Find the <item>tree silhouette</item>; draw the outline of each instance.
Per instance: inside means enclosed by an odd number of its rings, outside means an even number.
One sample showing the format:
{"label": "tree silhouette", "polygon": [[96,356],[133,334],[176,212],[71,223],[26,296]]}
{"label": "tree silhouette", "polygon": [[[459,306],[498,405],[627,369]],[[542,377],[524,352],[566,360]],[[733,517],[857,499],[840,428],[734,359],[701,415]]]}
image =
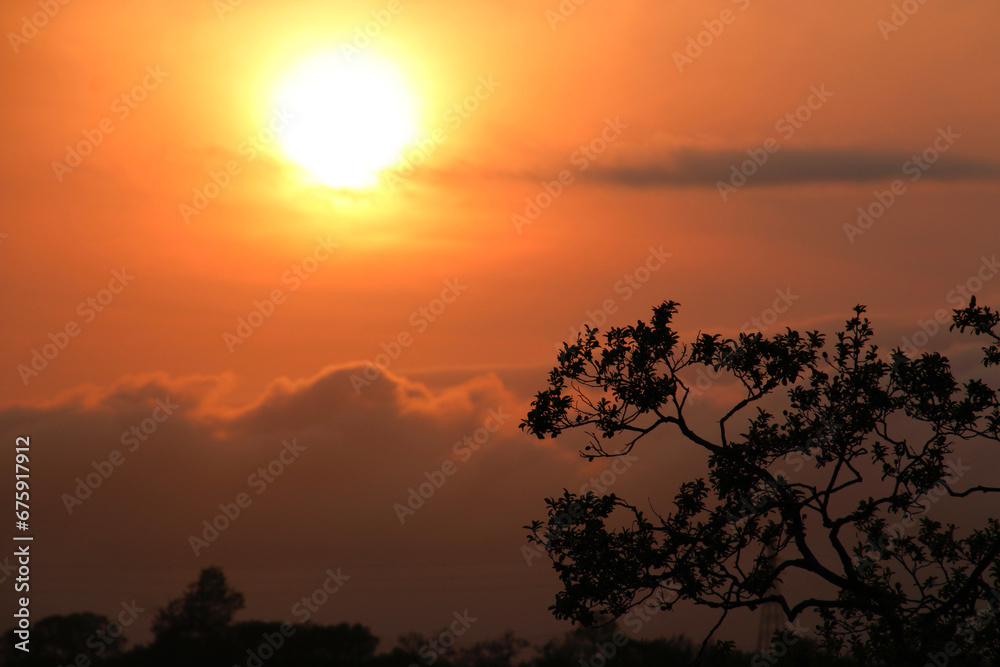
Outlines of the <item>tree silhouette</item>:
{"label": "tree silhouette", "polygon": [[244,606],[244,596],[230,587],[221,568],[207,567],[201,571],[198,581],[189,585],[182,597],[174,599],[164,608],[158,611],[154,619],[152,629],[158,643],[173,642],[180,640],[200,640],[217,638],[223,635],[230,624],[234,614]]}
{"label": "tree silhouette", "polygon": [[[1000,441],[1000,401],[996,390],[980,379],[958,382],[944,356],[928,352],[912,360],[897,349],[885,361],[880,357],[864,307],[858,306],[829,353],[821,333],[740,334],[737,340],[700,333],[691,345],[683,345],[671,325],[679,304],[668,301],[654,308],[650,323],[611,329],[601,338],[593,327],[562,348],[546,389],[538,393],[521,428],[542,438],[576,428],[588,432],[590,443],[581,454],[588,458],[624,455],[658,428],[672,429],[707,452],[708,475],[681,484],[670,514],[646,513],[615,495],[571,494],[547,499],[548,519],[527,525],[529,541],[545,546],[564,585],[551,609],[556,617],[593,625],[618,617],[644,602],[670,610],[681,600],[719,610],[719,628],[728,611],[776,602],[789,620],[816,613],[823,647],[834,654],[848,648],[855,657],[872,664],[919,665],[940,654],[951,665],[1000,660],[1000,622],[978,612],[1000,592],[1000,528],[996,519],[967,530],[927,518],[928,499],[943,496],[953,503],[992,499],[999,488],[963,485],[961,459],[951,456],[965,440],[980,447]],[[689,421],[690,372],[708,367],[735,380],[743,396],[707,430]],[[972,300],[967,308],[955,311],[952,328],[997,341],[1000,316]],[[793,478],[774,472],[774,466],[790,455],[813,463]],[[994,343],[984,348],[984,366],[1000,364],[1000,352]],[[796,595],[773,591],[772,583],[794,577]],[[752,409],[742,433],[734,433],[733,421]]]}
{"label": "tree silhouette", "polygon": [[32,626],[30,655],[15,648],[16,639],[12,630],[8,631],[0,645],[0,665],[53,665],[72,664],[81,656],[89,662],[99,657],[108,658],[120,655],[126,643],[125,637],[118,631],[108,632],[112,622],[107,616],[85,612],[44,617]]}
{"label": "tree silhouette", "polygon": [[459,647],[454,657],[448,661],[455,667],[514,667],[524,662],[518,656],[531,645],[527,640],[518,637],[510,630],[497,638],[478,642],[469,647]]}

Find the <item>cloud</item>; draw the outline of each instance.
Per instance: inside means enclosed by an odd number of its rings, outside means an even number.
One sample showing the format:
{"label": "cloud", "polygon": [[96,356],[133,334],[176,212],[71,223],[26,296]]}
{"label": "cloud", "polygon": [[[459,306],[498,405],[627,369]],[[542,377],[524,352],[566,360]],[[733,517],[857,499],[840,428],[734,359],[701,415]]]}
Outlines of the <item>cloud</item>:
{"label": "cloud", "polygon": [[[385,548],[400,530],[393,504],[405,500],[408,487],[424,482],[424,473],[451,459],[463,463],[452,447],[498,414],[506,415],[487,441],[477,448],[466,469],[477,467],[475,458],[538,455],[559,461],[551,446],[540,447],[516,429],[525,405],[490,374],[438,391],[386,372],[358,395],[349,380],[358,367],[328,368],[310,379],[274,381],[255,402],[232,409],[218,402],[232,378],[191,377],[175,379],[162,374],[127,378],[108,388],[84,387],[43,405],[10,407],[0,412],[0,429],[9,439],[29,433],[34,447],[37,529],[55,546],[73,541],[82,560],[148,558],[162,563],[194,558],[187,537],[240,492],[249,492],[255,502],[205,553],[226,559],[244,557],[250,544],[265,549],[280,534],[304,546],[325,547],[336,533],[358,526],[380,526],[386,537],[374,540]],[[260,492],[247,479],[280,456],[286,441],[306,449]],[[159,528],[123,551],[107,547],[153,522]],[[89,477],[97,488],[74,490]],[[311,535],[312,545],[303,544],[303,533]]]}
{"label": "cloud", "polygon": [[[771,155],[747,180],[747,186],[794,185],[817,183],[857,183],[911,177],[902,171],[914,156],[892,151],[880,151],[851,148],[782,148]],[[637,188],[700,186],[715,186],[718,181],[728,182],[735,164],[737,169],[751,157],[742,150],[685,147],[650,158],[624,158],[611,165],[598,161],[580,175],[583,179]],[[922,174],[921,178],[945,181],[972,180],[994,178],[1000,173],[1000,167],[993,163],[957,155],[946,155]]]}
{"label": "cloud", "polygon": [[[247,405],[225,405],[233,377],[148,375],[124,378],[110,387],[80,387],[43,404],[10,406],[0,411],[0,433],[7,443],[22,435],[31,436],[31,530],[39,552],[32,562],[32,575],[46,587],[32,600],[37,614],[110,609],[124,598],[159,607],[202,568],[215,563],[245,575],[235,580],[250,601],[249,617],[287,618],[288,600],[329,566],[357,575],[344,604],[317,621],[360,620],[385,633],[381,611],[388,605],[410,605],[391,631],[422,629],[419,609],[440,606],[443,619],[459,604],[473,604],[463,582],[439,583],[431,593],[419,563],[463,561],[493,563],[475,575],[482,582],[498,569],[520,584],[547,574],[545,567],[527,568],[521,553],[525,523],[544,514],[544,498],[586,480],[585,465],[570,442],[537,441],[517,429],[528,404],[490,373],[437,389],[386,372],[357,394],[350,379],[362,366],[328,367],[309,379],[277,379]],[[535,584],[535,606],[542,617],[550,598]],[[385,581],[406,571],[398,588],[385,589]],[[276,578],[285,594],[268,606]],[[205,521],[217,526],[217,537],[206,531]],[[174,583],[160,586],[166,572]]]}

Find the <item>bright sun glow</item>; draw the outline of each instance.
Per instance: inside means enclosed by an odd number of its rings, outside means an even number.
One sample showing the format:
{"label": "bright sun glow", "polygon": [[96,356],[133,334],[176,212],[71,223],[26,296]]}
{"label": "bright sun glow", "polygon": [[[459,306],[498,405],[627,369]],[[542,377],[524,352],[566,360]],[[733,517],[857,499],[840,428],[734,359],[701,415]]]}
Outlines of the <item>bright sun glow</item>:
{"label": "bright sun glow", "polygon": [[286,155],[304,168],[319,182],[337,188],[362,188],[376,184],[379,171],[397,163],[406,145],[413,141],[417,136],[416,106],[412,95],[399,74],[388,64],[372,59],[357,58],[348,63],[337,53],[312,59],[290,73],[279,87],[276,101],[279,108],[287,110],[291,116],[291,124],[281,135],[280,142]]}

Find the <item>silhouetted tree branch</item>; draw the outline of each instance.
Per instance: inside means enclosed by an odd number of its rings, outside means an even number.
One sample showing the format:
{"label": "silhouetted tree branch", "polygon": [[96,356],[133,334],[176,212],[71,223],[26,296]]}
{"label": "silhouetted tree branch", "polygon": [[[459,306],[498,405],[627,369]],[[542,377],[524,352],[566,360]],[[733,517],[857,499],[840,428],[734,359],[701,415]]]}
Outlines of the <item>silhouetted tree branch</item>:
{"label": "silhouetted tree branch", "polygon": [[[530,541],[545,546],[564,585],[551,609],[556,617],[593,625],[622,615],[657,591],[675,592],[656,601],[665,610],[684,600],[725,612],[777,602],[789,620],[815,611],[824,646],[835,654],[847,646],[859,659],[909,665],[923,664],[926,654],[954,640],[967,660],[1000,659],[1000,635],[994,622],[988,629],[964,633],[977,608],[1000,593],[1000,526],[995,518],[964,532],[924,517],[931,493],[957,498],[1000,491],[984,484],[961,489],[962,465],[950,458],[960,441],[1000,442],[1000,403],[996,389],[979,379],[958,383],[946,358],[931,352],[912,360],[896,348],[887,361],[880,358],[864,306],[858,306],[829,352],[822,333],[740,334],[736,340],[701,333],[690,345],[681,344],[671,325],[679,304],[666,302],[654,308],[650,322],[609,329],[602,337],[591,327],[560,352],[546,389],[538,393],[521,428],[542,438],[573,429],[585,430],[590,442],[581,454],[589,459],[626,454],[654,431],[673,430],[707,452],[709,475],[683,483],[674,499],[674,512],[653,518],[615,495],[572,494],[546,499],[550,517],[527,525]],[[684,377],[698,366],[728,375],[741,385],[744,395],[718,417],[718,434],[699,433],[684,414],[691,391]],[[954,328],[999,340],[1000,315],[974,301],[954,314]],[[775,463],[795,453],[811,455],[816,470],[793,481],[770,471]],[[800,581],[812,579],[811,595],[776,593],[771,585],[792,574]],[[983,348],[986,367],[1000,363],[997,344]],[[745,431],[733,436],[732,420],[745,415]],[[764,407],[781,399],[783,408],[777,416]]]}

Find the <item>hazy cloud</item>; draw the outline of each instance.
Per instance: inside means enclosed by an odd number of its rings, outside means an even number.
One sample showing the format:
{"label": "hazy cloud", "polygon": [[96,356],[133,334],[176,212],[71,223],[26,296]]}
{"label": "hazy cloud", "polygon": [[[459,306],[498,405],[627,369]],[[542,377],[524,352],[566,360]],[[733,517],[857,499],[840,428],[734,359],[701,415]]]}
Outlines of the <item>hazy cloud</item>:
{"label": "hazy cloud", "polygon": [[[914,156],[892,151],[870,151],[859,149],[816,148],[810,149],[782,148],[767,158],[746,181],[748,186],[843,182],[848,183],[912,177],[914,172],[907,174],[903,170]],[[728,149],[683,148],[653,159],[621,160],[614,164],[596,163],[581,174],[581,178],[639,188],[656,187],[715,186],[718,181],[729,181],[734,164],[738,170],[743,162],[751,159],[747,152]],[[946,181],[971,180],[993,178],[1000,174],[1000,167],[994,163],[958,155],[946,155],[922,174],[921,178]]]}

